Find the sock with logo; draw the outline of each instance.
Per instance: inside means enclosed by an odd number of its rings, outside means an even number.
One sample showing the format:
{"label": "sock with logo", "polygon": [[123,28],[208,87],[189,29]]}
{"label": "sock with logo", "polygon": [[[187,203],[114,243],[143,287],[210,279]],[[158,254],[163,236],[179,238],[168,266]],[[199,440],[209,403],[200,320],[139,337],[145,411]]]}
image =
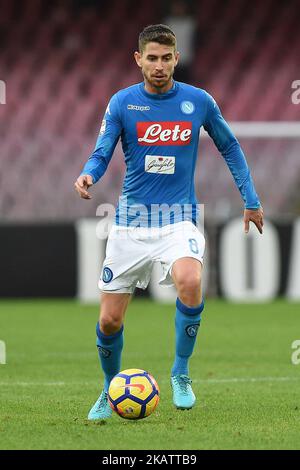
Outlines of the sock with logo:
{"label": "sock with logo", "polygon": [[104,389],[107,393],[109,386],[110,382],[115,375],[120,371],[121,359],[121,355],[123,347],[123,325],[120,330],[114,334],[110,335],[106,335],[100,331],[99,323],[97,321],[96,330],[97,338],[96,343],[98,350],[99,357],[104,375]]}
{"label": "sock with logo", "polygon": [[185,305],[177,297],[176,304],[175,329],[176,333],[176,348],[175,359],[172,370],[171,375],[188,375],[188,361],[192,354],[196,340],[198,330],[200,325],[201,317],[201,313],[204,308],[204,300],[197,307],[189,307]]}

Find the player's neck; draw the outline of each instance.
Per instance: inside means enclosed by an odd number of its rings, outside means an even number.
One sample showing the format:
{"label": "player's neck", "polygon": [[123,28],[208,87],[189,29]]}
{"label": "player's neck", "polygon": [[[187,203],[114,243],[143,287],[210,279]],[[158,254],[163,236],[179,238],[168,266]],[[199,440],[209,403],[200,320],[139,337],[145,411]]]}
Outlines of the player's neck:
{"label": "player's neck", "polygon": [[145,88],[145,90],[149,93],[158,94],[162,94],[166,93],[170,90],[171,90],[174,84],[173,78],[171,78],[169,82],[163,87],[155,87],[152,85],[146,80],[144,80]]}

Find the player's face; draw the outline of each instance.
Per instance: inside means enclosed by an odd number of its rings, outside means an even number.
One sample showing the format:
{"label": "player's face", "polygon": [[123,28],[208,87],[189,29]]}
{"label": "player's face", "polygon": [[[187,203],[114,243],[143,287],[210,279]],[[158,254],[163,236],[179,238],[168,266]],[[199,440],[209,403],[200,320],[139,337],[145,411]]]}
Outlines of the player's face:
{"label": "player's face", "polygon": [[141,69],[145,82],[146,89],[151,92],[158,93],[163,93],[172,87],[172,78],[174,73],[174,69],[178,62],[179,53],[174,51],[174,47],[160,44],[153,42],[147,43],[143,52],[141,53],[135,51],[135,58],[138,65]]}

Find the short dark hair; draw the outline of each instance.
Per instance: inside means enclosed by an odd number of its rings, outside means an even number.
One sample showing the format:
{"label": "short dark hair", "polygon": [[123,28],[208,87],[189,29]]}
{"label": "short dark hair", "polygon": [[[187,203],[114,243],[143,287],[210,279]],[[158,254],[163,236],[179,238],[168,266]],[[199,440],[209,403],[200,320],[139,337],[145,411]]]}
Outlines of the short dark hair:
{"label": "short dark hair", "polygon": [[152,25],[146,26],[139,36],[139,52],[143,52],[146,44],[150,42],[155,42],[157,43],[174,47],[176,50],[176,38],[175,34],[171,29],[171,28],[166,25],[162,24],[156,24]]}

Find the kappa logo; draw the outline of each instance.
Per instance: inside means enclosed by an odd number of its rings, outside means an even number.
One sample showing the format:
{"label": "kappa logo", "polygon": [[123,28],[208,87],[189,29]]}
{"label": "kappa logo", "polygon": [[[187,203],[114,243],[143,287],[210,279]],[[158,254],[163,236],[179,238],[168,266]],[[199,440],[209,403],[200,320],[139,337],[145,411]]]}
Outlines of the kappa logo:
{"label": "kappa logo", "polygon": [[141,106],[129,104],[128,103],[127,108],[128,110],[145,111],[146,111],[150,110],[150,106]]}
{"label": "kappa logo", "polygon": [[190,144],[192,135],[192,121],[172,121],[170,122],[137,122],[137,132],[139,145],[144,145],[148,146],[155,145],[163,146],[178,145],[186,145]]}
{"label": "kappa logo", "polygon": [[111,355],[111,351],[102,347],[103,346],[97,345],[98,350],[100,355],[105,358],[107,358]]}
{"label": "kappa logo", "polygon": [[101,125],[100,131],[99,132],[99,136],[103,135],[105,133],[106,127],[106,121],[107,120],[103,119]]}

